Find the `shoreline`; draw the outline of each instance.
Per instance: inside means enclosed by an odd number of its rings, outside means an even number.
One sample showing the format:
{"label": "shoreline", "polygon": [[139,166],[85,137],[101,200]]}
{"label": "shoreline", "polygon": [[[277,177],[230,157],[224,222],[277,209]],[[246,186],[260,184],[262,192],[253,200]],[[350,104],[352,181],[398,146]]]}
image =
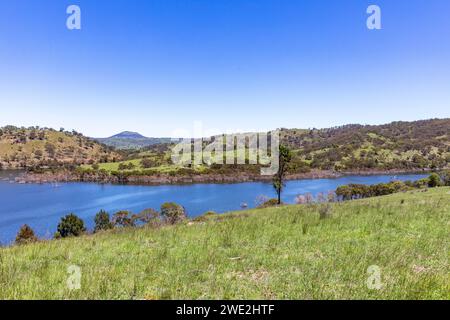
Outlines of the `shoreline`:
{"label": "shoreline", "polygon": [[[80,182],[107,184],[155,186],[164,185],[182,185],[205,184],[228,184],[252,182],[272,182],[272,176],[268,176],[254,175],[246,173],[238,173],[234,176],[221,174],[187,175],[172,176],[167,174],[163,174],[151,176],[131,176],[121,179],[119,177],[110,175],[107,176],[95,174],[85,175],[80,176],[72,172],[65,172],[53,173],[49,172],[43,173],[23,173],[15,177],[13,181],[20,184],[34,184],[57,183]],[[429,174],[432,170],[422,170],[418,169],[410,170],[403,170],[396,169],[392,170],[368,170],[346,171],[339,172],[328,170],[315,170],[305,173],[290,174],[286,176],[286,181],[301,180],[330,179],[335,179],[347,176],[403,175],[410,174]]]}

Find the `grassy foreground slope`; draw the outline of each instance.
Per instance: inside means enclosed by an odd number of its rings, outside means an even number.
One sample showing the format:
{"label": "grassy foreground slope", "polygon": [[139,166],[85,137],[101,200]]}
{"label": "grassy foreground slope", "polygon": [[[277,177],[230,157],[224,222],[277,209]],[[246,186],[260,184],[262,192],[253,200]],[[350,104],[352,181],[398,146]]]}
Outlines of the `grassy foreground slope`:
{"label": "grassy foreground slope", "polygon": [[[426,191],[417,191],[376,198],[333,204],[327,211],[323,205],[307,205],[244,211],[221,216],[214,216],[204,223],[189,223],[158,229],[146,228],[114,231],[108,233],[18,247],[0,249],[0,298],[13,299],[25,298],[60,299],[128,299],[215,298],[320,299],[450,299],[449,256],[450,214],[450,188],[439,188]],[[81,289],[70,291],[67,287],[69,265],[78,265],[82,270]],[[381,290],[372,290],[367,287],[367,270],[373,264],[381,269]],[[320,211],[328,215],[320,220]]]}

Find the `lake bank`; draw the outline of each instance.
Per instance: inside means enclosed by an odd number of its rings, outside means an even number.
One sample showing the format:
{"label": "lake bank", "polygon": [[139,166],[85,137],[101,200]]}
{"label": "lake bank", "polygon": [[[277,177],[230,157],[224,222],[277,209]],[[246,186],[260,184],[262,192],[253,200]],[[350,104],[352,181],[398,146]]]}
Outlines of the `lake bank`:
{"label": "lake bank", "polygon": [[[234,175],[226,174],[209,174],[176,175],[166,174],[144,175],[126,175],[120,176],[95,172],[78,173],[71,171],[61,171],[57,172],[49,172],[39,173],[23,172],[14,179],[19,183],[32,183],[36,184],[49,183],[74,182],[87,182],[109,184],[150,185],[148,186],[169,185],[204,184],[258,182],[272,182],[272,176],[263,176],[259,174],[251,174],[244,172],[238,172]],[[400,170],[395,169],[393,170],[364,170],[339,172],[330,170],[310,170],[312,171],[293,174],[288,174],[286,178],[287,181],[310,179],[326,179],[339,178],[347,176],[397,175],[414,174],[426,174],[431,171],[422,169]]]}

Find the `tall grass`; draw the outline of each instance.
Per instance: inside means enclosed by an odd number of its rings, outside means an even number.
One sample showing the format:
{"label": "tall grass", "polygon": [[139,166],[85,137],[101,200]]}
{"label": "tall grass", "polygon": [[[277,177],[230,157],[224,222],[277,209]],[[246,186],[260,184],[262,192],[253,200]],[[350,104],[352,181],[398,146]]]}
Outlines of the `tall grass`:
{"label": "tall grass", "polygon": [[[326,208],[315,204],[253,210],[208,217],[206,221],[159,228],[144,228],[116,230],[89,236],[0,249],[0,298],[5,299],[268,299],[450,299],[449,267],[450,203],[450,188],[438,188],[427,192],[417,191],[370,199],[334,204]],[[81,268],[81,290],[70,290],[67,285],[68,269],[72,264]],[[375,265],[380,269],[381,289],[371,289],[367,286],[368,268]]]}

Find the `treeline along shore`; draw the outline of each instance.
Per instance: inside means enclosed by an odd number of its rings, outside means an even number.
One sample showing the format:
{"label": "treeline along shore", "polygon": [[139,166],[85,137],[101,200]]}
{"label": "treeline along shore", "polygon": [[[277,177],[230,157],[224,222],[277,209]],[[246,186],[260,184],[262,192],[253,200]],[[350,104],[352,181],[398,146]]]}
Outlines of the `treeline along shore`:
{"label": "treeline along shore", "polygon": [[[266,176],[254,173],[242,172],[236,172],[236,174],[198,173],[188,174],[176,174],[160,173],[149,175],[140,173],[112,174],[104,172],[79,172],[71,170],[59,170],[57,171],[47,171],[39,173],[33,172],[24,172],[15,177],[15,182],[20,183],[35,183],[39,184],[46,183],[69,182],[82,182],[139,185],[160,185],[183,184],[212,183],[233,183],[256,182],[272,182],[273,176]],[[340,172],[328,170],[313,170],[309,172],[290,174],[286,175],[286,180],[319,179],[330,179],[339,178],[344,176],[385,175],[418,174],[430,173],[430,170],[418,169],[410,170],[360,170],[356,171]]]}

